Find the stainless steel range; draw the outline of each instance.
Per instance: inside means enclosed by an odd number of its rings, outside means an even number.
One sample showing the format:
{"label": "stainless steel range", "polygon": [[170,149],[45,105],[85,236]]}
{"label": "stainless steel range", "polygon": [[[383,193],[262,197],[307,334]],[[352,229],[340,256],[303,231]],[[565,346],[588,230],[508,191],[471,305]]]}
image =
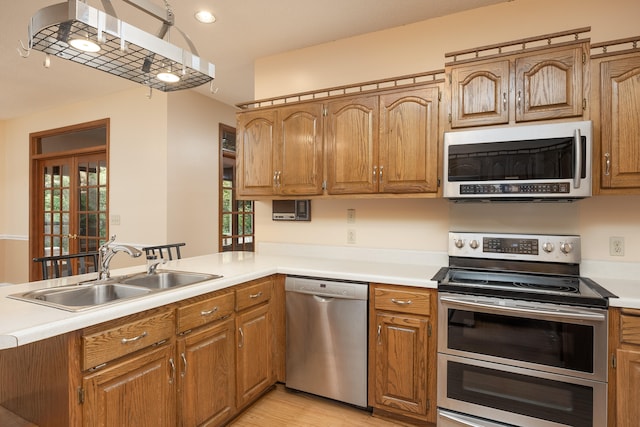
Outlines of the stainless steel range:
{"label": "stainless steel range", "polygon": [[580,253],[580,236],[473,233],[450,232],[449,237],[449,267],[442,268],[433,280],[438,280],[438,427],[471,426],[477,427],[524,426],[530,427],[581,426],[598,427],[606,425],[608,297],[616,297],[594,282],[579,275]]}

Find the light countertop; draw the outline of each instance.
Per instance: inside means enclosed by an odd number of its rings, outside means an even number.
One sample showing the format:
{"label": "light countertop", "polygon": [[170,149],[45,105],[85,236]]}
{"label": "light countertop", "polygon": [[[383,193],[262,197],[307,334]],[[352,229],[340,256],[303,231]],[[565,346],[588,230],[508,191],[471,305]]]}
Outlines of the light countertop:
{"label": "light countertop", "polygon": [[[151,294],[135,299],[125,300],[79,312],[72,312],[8,298],[7,295],[43,288],[73,284],[84,280],[96,278],[94,274],[0,287],[0,349],[15,347],[69,332],[100,323],[235,285],[276,273],[369,282],[436,288],[437,283],[429,279],[445,264],[413,264],[345,259],[328,259],[308,257],[295,257],[280,255],[261,255],[250,252],[227,252],[166,262],[159,270],[176,270],[223,275],[219,279]],[[112,276],[141,272],[146,268],[142,265],[112,271]]]}
{"label": "light countertop", "polygon": [[[259,253],[247,252],[228,252],[170,261],[161,266],[160,270],[173,270],[215,274],[224,276],[218,279],[150,294],[136,299],[125,300],[79,312],[72,312],[8,298],[7,295],[49,287],[68,285],[95,278],[94,274],[14,285],[0,286],[0,349],[15,347],[164,305],[225,288],[276,273],[388,284],[394,284],[430,288],[436,288],[438,284],[431,279],[440,268],[447,265],[447,254],[411,251],[361,250],[355,251],[348,248],[333,248],[328,256],[326,248],[318,250],[313,246],[288,247],[283,251],[281,247],[265,245]],[[581,275],[592,279],[619,297],[610,299],[610,306],[617,307],[640,308],[640,266],[634,263],[607,263],[585,261],[581,266]],[[143,272],[146,266],[142,265],[112,271],[112,276]]]}

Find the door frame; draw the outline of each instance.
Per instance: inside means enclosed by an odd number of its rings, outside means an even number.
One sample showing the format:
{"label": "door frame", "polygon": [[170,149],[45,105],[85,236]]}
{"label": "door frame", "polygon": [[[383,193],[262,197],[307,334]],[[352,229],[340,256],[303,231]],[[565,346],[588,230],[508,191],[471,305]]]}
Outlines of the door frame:
{"label": "door frame", "polygon": [[[29,148],[30,152],[29,173],[29,209],[28,213],[29,221],[28,251],[29,255],[29,281],[36,280],[39,278],[40,265],[31,261],[33,257],[38,256],[37,251],[40,243],[36,238],[39,234],[37,212],[34,211],[38,205],[38,201],[36,199],[39,179],[38,172],[38,163],[42,158],[59,157],[63,157],[73,155],[105,152],[107,168],[107,182],[110,182],[109,152],[110,132],[110,118],[105,118],[96,120],[43,131],[35,132],[29,134]],[[57,152],[48,154],[39,154],[38,146],[41,139],[47,137],[57,136],[70,133],[89,130],[99,128],[106,128],[106,137],[105,146],[99,146],[74,150]],[[107,202],[107,234],[108,236],[109,214],[109,205]],[[107,200],[109,200],[109,185],[107,185]]]}

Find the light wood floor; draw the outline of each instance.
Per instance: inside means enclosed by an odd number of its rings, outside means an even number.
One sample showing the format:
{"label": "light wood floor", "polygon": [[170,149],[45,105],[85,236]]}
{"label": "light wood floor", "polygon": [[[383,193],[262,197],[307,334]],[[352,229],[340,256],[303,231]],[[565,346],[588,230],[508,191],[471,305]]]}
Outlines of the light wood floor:
{"label": "light wood floor", "polygon": [[361,426],[374,427],[395,427],[403,425],[372,417],[369,412],[318,397],[286,390],[283,385],[278,384],[276,388],[265,395],[229,425],[231,427],[269,427],[273,426],[282,427],[357,427]]}

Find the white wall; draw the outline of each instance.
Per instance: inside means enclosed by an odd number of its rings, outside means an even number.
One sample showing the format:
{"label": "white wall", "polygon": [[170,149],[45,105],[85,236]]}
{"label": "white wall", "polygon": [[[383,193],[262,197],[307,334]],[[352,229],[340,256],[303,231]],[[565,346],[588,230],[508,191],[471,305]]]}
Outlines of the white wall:
{"label": "white wall", "polygon": [[191,91],[173,93],[169,100],[169,138],[168,151],[169,155],[167,189],[167,242],[188,242],[181,252],[183,257],[218,252],[218,218],[220,165],[219,160],[219,123],[235,127],[235,110],[226,105],[210,99]]}
{"label": "white wall", "polygon": [[[116,234],[118,242],[140,245],[163,243],[179,238],[190,246],[186,254],[198,255],[212,252],[212,239],[217,239],[217,158],[217,123],[235,124],[235,109],[193,92],[167,94],[156,91],[148,98],[148,89],[141,86],[130,90],[2,122],[0,126],[0,152],[2,156],[0,176],[0,255],[4,254],[0,267],[0,282],[24,282],[28,280],[29,257],[27,240],[29,232],[29,133],[37,132],[110,117],[109,176],[109,202],[110,214],[120,216],[120,225],[109,224],[110,234]],[[126,265],[145,263],[139,259],[133,260],[123,256],[116,256],[112,264],[114,268]],[[214,225],[211,233],[204,233],[196,227],[202,222]]]}
{"label": "white wall", "polygon": [[[592,43],[637,35],[640,31],[636,21],[640,13],[640,2],[636,0],[517,0],[458,14],[263,58],[256,62],[255,92],[257,99],[444,68],[444,53],[469,48],[577,28],[591,26],[590,36]],[[306,224],[276,223],[270,220],[271,203],[257,203],[256,228],[257,242],[316,243],[326,245],[346,245],[347,228],[356,229],[357,244],[348,246],[446,251],[448,230],[464,230],[545,233],[575,233],[583,236],[583,259],[636,262],[640,260],[640,196],[612,197],[600,196],[570,204],[455,204],[442,200],[403,200],[389,199],[312,201],[312,222]],[[622,257],[609,257],[609,236],[625,236],[626,255]],[[346,221],[347,208],[356,208],[356,224],[348,225]]]}

